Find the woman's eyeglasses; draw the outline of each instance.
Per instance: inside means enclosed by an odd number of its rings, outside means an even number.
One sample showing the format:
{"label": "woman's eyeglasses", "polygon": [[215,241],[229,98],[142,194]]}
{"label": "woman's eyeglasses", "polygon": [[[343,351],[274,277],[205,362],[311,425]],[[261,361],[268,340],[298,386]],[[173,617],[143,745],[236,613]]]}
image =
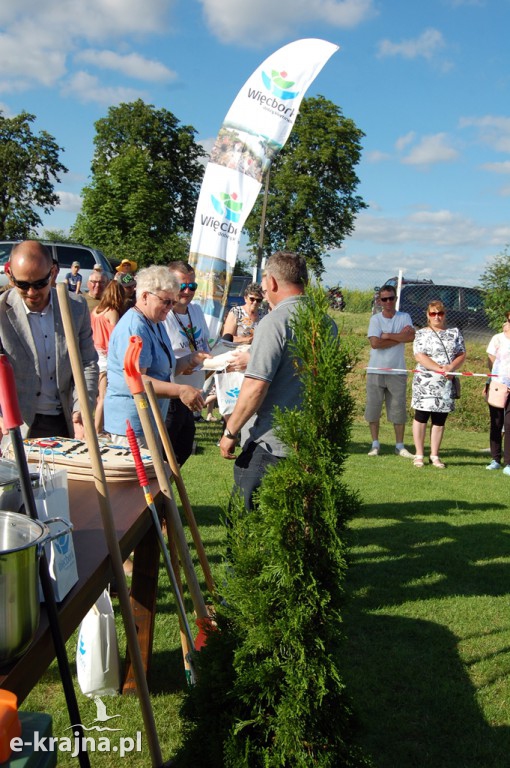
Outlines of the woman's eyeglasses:
{"label": "woman's eyeglasses", "polygon": [[262,302],[262,298],[252,297],[248,297],[249,301],[253,302],[260,303]]}
{"label": "woman's eyeglasses", "polygon": [[180,286],[180,291],[182,291],[186,290],[186,288],[190,290],[191,291],[196,291],[198,287],[198,283],[196,282],[191,282],[189,283],[181,283]]}
{"label": "woman's eyeglasses", "polygon": [[149,294],[154,296],[159,299],[159,301],[167,308],[169,308],[173,307],[176,303],[176,301],[172,299],[164,299],[157,294],[153,292],[148,291]]}
{"label": "woman's eyeglasses", "polygon": [[396,300],[396,297],[394,296],[389,296],[387,297],[380,297],[380,301],[384,303],[389,301],[391,302]]}
{"label": "woman's eyeglasses", "polygon": [[432,311],[428,313],[430,317],[443,317],[445,314],[445,312],[443,311]]}
{"label": "woman's eyeglasses", "polygon": [[11,269],[10,274],[12,281],[16,287],[23,291],[27,291],[31,288],[34,290],[39,290],[46,287],[49,283],[51,278],[53,267],[52,267],[46,277],[36,281],[30,282],[29,281],[17,280],[14,276]]}

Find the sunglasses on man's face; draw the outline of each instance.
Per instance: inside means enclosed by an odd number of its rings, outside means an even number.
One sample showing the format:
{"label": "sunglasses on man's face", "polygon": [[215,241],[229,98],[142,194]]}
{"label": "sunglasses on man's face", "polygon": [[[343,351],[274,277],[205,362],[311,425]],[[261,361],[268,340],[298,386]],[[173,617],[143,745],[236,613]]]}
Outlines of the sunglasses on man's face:
{"label": "sunglasses on man's face", "polygon": [[27,291],[31,288],[35,290],[39,290],[45,288],[49,284],[51,277],[53,268],[51,268],[50,271],[45,278],[36,281],[30,282],[29,281],[17,280],[14,276],[11,269],[10,276],[13,282],[16,287],[23,291]]}
{"label": "sunglasses on man's face", "polygon": [[180,286],[180,291],[185,291],[187,288],[191,291],[196,291],[198,287],[198,283],[196,282],[191,282],[189,283],[181,283]]}
{"label": "sunglasses on man's face", "polygon": [[429,312],[429,314],[430,317],[443,317],[445,314],[445,312],[443,311],[433,311]]}
{"label": "sunglasses on man's face", "polygon": [[380,298],[381,302],[393,301],[397,300],[395,296],[389,296],[387,297],[382,297]]}

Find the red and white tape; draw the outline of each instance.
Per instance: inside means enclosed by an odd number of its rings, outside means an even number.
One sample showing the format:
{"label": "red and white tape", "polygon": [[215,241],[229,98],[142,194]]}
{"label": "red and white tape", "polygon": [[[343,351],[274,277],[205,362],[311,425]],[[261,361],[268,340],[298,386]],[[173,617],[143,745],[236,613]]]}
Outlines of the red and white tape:
{"label": "red and white tape", "polygon": [[486,373],[480,373],[461,371],[446,372],[442,370],[430,370],[424,371],[421,369],[409,369],[374,367],[367,366],[366,370],[370,372],[385,372],[408,373],[433,373],[446,376],[461,376],[470,377],[497,378],[498,374]]}

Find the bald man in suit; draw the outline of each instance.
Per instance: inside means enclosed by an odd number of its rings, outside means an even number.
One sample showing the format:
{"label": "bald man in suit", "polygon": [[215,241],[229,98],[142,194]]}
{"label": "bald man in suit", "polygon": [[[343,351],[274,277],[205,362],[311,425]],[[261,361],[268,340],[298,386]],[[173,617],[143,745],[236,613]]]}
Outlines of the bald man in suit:
{"label": "bald man in suit", "polygon": [[[6,355],[13,366],[20,409],[24,423],[22,430],[24,435],[32,438],[54,436],[83,438],[83,424],[72,372],[56,290],[50,286],[59,268],[53,264],[50,252],[42,243],[28,240],[17,244],[11,252],[10,277],[13,287],[0,297],[0,351]],[[70,304],[91,406],[96,404],[98,377],[97,353],[94,348],[88,306],[83,300],[70,296]],[[0,426],[5,434],[3,424],[0,419]]]}

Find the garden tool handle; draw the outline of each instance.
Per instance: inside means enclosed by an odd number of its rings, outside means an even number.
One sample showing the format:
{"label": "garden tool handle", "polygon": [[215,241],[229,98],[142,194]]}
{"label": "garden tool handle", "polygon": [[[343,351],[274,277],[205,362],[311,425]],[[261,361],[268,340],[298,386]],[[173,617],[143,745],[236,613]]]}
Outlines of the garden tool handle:
{"label": "garden tool handle", "polygon": [[133,429],[129,420],[126,420],[126,434],[129,446],[133,456],[134,461],[139,484],[143,488],[147,488],[149,484],[145,468],[141,458],[140,449]]}
{"label": "garden tool handle", "polygon": [[12,429],[18,427],[24,423],[20,412],[14,373],[12,366],[8,358],[5,354],[0,354],[0,406],[5,429]]}

